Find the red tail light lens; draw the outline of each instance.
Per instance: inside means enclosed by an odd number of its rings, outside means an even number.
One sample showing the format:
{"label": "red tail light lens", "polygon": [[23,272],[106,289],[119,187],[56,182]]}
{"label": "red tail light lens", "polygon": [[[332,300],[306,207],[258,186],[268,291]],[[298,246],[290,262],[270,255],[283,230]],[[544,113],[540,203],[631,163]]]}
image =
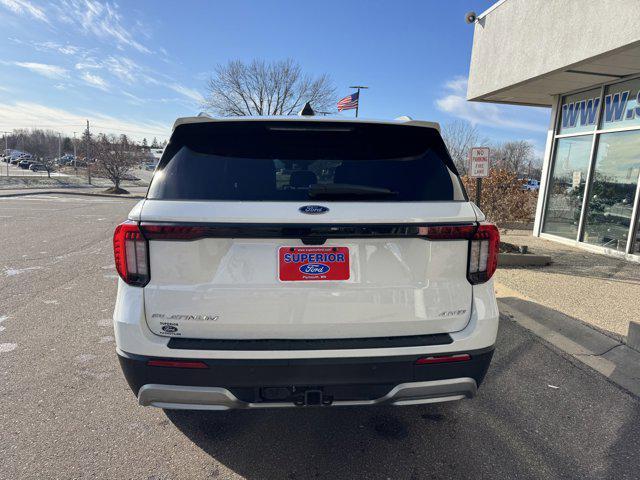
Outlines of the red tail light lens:
{"label": "red tail light lens", "polygon": [[199,369],[207,369],[208,367],[206,363],[199,361],[190,361],[168,360],[150,360],[146,362],[148,366],[163,367],[176,368]]}
{"label": "red tail light lens", "polygon": [[483,283],[489,280],[493,275],[497,267],[500,237],[498,229],[494,224],[486,223],[481,223],[479,226],[470,243],[468,273],[468,279],[470,283],[475,284]]}
{"label": "red tail light lens", "polygon": [[113,240],[115,264],[119,276],[128,284],[134,286],[145,286],[149,281],[148,245],[139,228],[136,222],[126,221],[115,228]]}
{"label": "red tail light lens", "polygon": [[467,239],[471,239],[476,229],[476,225],[471,224],[469,225],[446,225],[424,226],[418,227],[418,234],[430,240],[448,240]]}
{"label": "red tail light lens", "polygon": [[458,354],[454,355],[445,355],[425,357],[420,358],[416,360],[415,364],[420,365],[428,364],[449,363],[454,362],[467,361],[471,359],[471,356],[468,354]]}

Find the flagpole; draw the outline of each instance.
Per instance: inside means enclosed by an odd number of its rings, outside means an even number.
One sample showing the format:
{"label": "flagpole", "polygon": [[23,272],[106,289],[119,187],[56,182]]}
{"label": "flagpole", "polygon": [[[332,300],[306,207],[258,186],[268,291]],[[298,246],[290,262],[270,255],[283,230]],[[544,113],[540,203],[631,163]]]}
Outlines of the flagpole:
{"label": "flagpole", "polygon": [[355,117],[358,118],[359,106],[359,97],[360,89],[367,89],[370,87],[366,86],[351,86],[348,88],[352,88],[357,90],[358,98],[358,102],[356,108]]}

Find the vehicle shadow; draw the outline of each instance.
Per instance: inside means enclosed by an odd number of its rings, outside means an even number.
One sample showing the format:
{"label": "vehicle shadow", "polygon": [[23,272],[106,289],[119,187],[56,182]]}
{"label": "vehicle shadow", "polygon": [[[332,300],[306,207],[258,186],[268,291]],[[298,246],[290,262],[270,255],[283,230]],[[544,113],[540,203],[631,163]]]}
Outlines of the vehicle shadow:
{"label": "vehicle shadow", "polygon": [[408,407],[316,408],[214,412],[165,410],[165,414],[177,429],[212,458],[208,474],[213,478],[228,475],[223,467],[246,479],[374,479],[561,478],[565,479],[636,478],[620,476],[616,472],[637,471],[640,465],[636,452],[640,442],[636,421],[639,403],[588,370],[581,369],[541,343],[539,339],[512,321],[501,321],[498,343],[491,368],[476,398],[469,401]]}
{"label": "vehicle shadow", "polygon": [[212,457],[246,479],[349,478],[399,478],[413,478],[411,472],[415,466],[415,452],[408,441],[412,424],[442,422],[448,417],[447,408],[442,406],[410,407],[400,409],[391,407],[355,408],[315,408],[275,410],[208,412],[168,410],[164,413],[178,429]]}

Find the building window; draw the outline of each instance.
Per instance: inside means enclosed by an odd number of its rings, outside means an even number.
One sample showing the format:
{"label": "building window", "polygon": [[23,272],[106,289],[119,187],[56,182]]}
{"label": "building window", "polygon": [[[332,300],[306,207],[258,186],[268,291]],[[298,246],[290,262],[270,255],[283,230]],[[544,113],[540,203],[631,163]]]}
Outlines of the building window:
{"label": "building window", "polygon": [[558,139],[555,151],[555,157],[552,174],[548,186],[548,195],[546,211],[543,227],[543,232],[552,234],[571,239],[577,239],[579,222],[585,186],[589,164],[592,135],[572,137]]}
{"label": "building window", "polygon": [[600,124],[600,129],[616,129],[628,127],[636,127],[640,126],[640,103],[639,105],[640,82],[637,79],[623,82],[606,87],[602,103],[603,109]]}
{"label": "building window", "polygon": [[601,89],[598,88],[577,94],[565,96],[562,101],[559,118],[558,134],[572,134],[594,132],[598,117],[598,111],[601,101]]}
{"label": "building window", "polygon": [[636,190],[640,169],[640,131],[626,131],[614,133],[600,134],[598,141],[598,146],[592,185],[589,191],[589,196],[583,241],[587,243],[613,249],[624,252],[628,242]]}

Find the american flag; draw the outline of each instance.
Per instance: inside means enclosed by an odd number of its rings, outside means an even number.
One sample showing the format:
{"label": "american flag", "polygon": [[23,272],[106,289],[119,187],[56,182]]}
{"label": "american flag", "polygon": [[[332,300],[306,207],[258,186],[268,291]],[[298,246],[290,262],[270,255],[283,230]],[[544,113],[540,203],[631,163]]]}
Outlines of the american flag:
{"label": "american flag", "polygon": [[340,100],[337,104],[337,108],[339,112],[343,110],[356,109],[358,106],[359,92],[356,92]]}

